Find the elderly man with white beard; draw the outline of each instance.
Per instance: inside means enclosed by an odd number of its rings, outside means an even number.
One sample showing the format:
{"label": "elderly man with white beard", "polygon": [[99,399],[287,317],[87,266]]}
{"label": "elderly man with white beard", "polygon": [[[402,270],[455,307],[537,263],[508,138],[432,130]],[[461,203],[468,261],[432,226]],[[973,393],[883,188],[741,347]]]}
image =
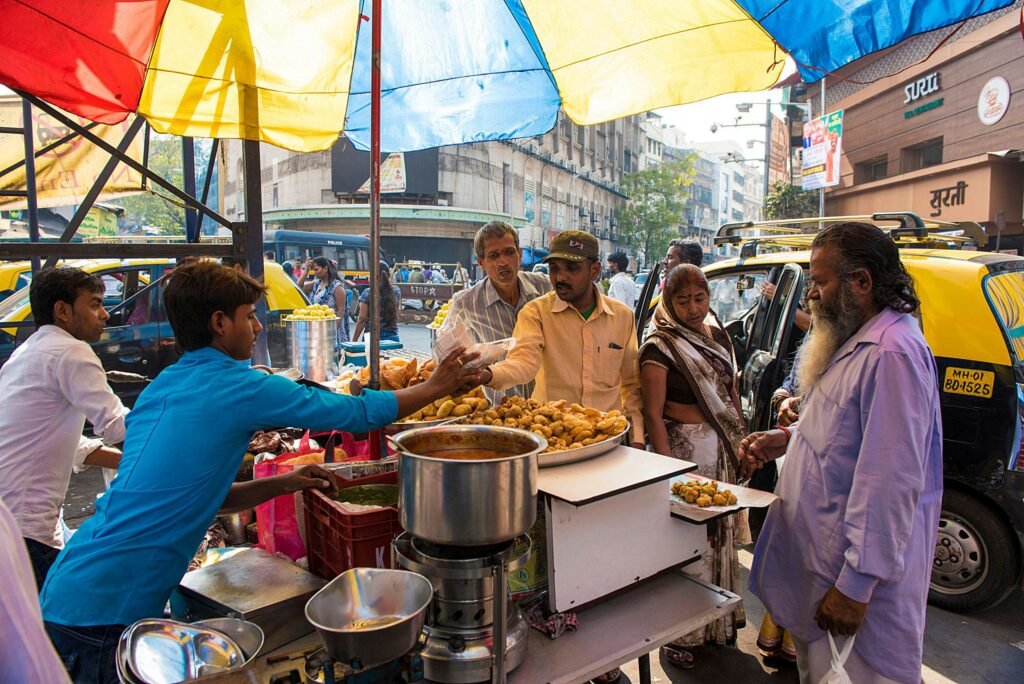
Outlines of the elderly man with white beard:
{"label": "elderly man with white beard", "polygon": [[772,505],[755,550],[749,585],[778,623],[793,634],[802,684],[817,684],[830,667],[829,632],[841,650],[847,639],[856,639],[845,668],[853,683],[920,682],[927,593],[942,496],[942,440],[937,375],[932,355],[914,315],[920,305],[894,242],[878,228],[864,223],[842,223],[825,228],[812,243],[808,297],[813,324],[797,363],[798,390],[804,397],[799,420],[793,427],[755,433],[741,441],[740,456],[748,473],[784,453],[788,456],[775,492],[780,498]]}

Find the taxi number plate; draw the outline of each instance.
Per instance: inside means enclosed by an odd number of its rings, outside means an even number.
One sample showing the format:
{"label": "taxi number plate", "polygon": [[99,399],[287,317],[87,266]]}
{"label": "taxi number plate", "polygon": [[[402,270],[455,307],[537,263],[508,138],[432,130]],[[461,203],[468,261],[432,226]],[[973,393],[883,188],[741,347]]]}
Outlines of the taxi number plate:
{"label": "taxi number plate", "polygon": [[953,393],[976,397],[987,398],[992,398],[995,377],[994,372],[952,367],[947,367],[943,384],[943,391],[947,393]]}

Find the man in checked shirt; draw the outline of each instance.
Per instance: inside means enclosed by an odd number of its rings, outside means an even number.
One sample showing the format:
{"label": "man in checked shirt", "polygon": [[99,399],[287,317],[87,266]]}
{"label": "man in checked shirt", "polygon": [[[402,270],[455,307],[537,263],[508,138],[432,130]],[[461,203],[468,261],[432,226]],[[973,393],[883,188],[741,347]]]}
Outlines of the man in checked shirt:
{"label": "man in checked shirt", "polygon": [[[551,291],[551,285],[547,276],[540,273],[519,272],[523,254],[519,245],[518,232],[510,225],[502,221],[492,221],[480,228],[474,237],[474,248],[478,261],[486,276],[474,286],[455,295],[448,313],[453,322],[464,325],[475,342],[491,342],[511,337],[519,314],[527,303]],[[530,398],[535,383],[531,382],[496,391],[484,388],[493,403],[498,403],[504,395]]]}

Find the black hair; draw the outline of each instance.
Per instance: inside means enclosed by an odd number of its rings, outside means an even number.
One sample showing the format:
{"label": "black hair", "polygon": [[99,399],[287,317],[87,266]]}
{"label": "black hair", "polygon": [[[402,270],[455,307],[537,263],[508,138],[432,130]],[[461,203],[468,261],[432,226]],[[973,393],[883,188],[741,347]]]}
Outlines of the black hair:
{"label": "black hair", "polygon": [[174,269],[164,292],[164,302],[177,345],[185,351],[193,351],[210,345],[214,339],[210,324],[214,312],[220,311],[229,316],[233,316],[239,306],[256,303],[266,290],[265,286],[248,275],[211,261],[200,261]]}
{"label": "black hair", "polygon": [[274,261],[276,260],[276,256],[274,252],[275,251],[269,250],[263,252],[265,258],[269,260]]}
{"label": "black hair", "polygon": [[55,323],[54,307],[57,302],[64,302],[72,306],[81,290],[102,294],[105,290],[103,280],[98,276],[73,267],[58,267],[41,270],[32,279],[29,292],[30,306],[34,322],[37,327]]}
{"label": "black hair", "polygon": [[327,282],[329,283],[341,279],[338,271],[333,262],[329,258],[321,256],[313,258],[313,264],[322,268],[326,268],[328,272],[328,277]]}
{"label": "black hair", "polygon": [[699,266],[687,263],[682,263],[671,269],[666,276],[662,295],[663,299],[670,302],[679,289],[688,285],[700,285],[710,296],[710,287],[706,276]]}
{"label": "black hair", "polygon": [[864,269],[870,273],[873,285],[872,297],[876,305],[883,307],[888,306],[901,313],[913,313],[920,307],[920,301],[916,294],[912,279],[899,257],[899,251],[895,243],[885,232],[873,225],[861,222],[844,222],[831,225],[818,233],[812,244],[813,249],[834,245],[840,254],[832,266],[841,278],[848,278],[855,270]]}
{"label": "black hair", "polygon": [[382,327],[386,327],[393,328],[397,323],[397,315],[399,303],[392,287],[390,275],[390,268],[386,262],[382,260],[379,264],[380,279],[379,280],[379,292],[381,300],[380,309]]}
{"label": "black hair", "polygon": [[619,272],[625,273],[627,271],[629,263],[629,258],[625,253],[620,251],[611,254],[607,257],[607,261],[614,263],[617,267]]}
{"label": "black hair", "polygon": [[703,261],[703,250],[700,244],[692,240],[674,239],[669,244],[669,248],[675,247],[679,247],[682,261],[700,267]]}

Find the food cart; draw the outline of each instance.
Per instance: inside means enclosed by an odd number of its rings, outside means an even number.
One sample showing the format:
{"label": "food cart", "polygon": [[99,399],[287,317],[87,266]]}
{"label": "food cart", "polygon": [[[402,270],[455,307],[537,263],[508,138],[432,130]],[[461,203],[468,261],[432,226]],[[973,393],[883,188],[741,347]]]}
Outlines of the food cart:
{"label": "food cart", "polygon": [[[672,484],[697,468],[694,464],[620,445],[617,439],[589,446],[583,456],[570,450],[542,453],[547,441],[525,430],[480,425],[442,426],[410,429],[395,436],[393,444],[401,453],[398,462],[402,533],[393,543],[390,561],[376,563],[425,576],[434,589],[415,640],[398,656],[368,667],[372,654],[363,652],[343,663],[331,657],[328,644],[338,631],[307,619],[316,597],[338,605],[341,585],[364,586],[343,574],[329,582],[259,550],[250,550],[247,561],[227,560],[186,576],[171,606],[186,598],[182,619],[224,615],[250,619],[265,630],[267,646],[244,670],[233,673],[239,682],[330,681],[365,682],[403,680],[433,682],[583,682],[635,658],[640,660],[641,681],[650,682],[649,652],[733,611],[742,600],[737,595],[686,575],[684,565],[699,559],[707,545],[706,524],[749,505],[766,505],[773,497],[730,485],[739,501],[727,510],[702,511],[671,494]],[[519,541],[533,523],[538,500],[545,515],[549,610],[575,612],[580,628],[553,639],[530,627],[522,610],[508,598],[506,578],[527,559]],[[503,651],[490,646],[505,641]]]}

